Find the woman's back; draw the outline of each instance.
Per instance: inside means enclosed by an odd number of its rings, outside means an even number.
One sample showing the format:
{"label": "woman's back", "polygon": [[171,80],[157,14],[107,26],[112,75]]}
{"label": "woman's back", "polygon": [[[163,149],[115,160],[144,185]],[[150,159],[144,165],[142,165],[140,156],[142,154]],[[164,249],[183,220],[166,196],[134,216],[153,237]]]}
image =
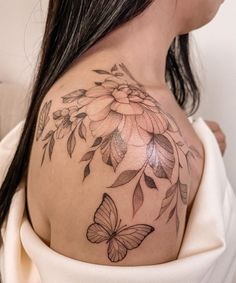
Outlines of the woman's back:
{"label": "woman's back", "polygon": [[204,156],[202,145],[183,111],[179,107],[170,91],[166,89],[148,90],[135,80],[135,72],[131,72],[127,65],[100,52],[84,58],[55,83],[43,101],[38,119],[37,127],[33,145],[28,173],[28,204],[30,217],[34,228],[38,235],[54,250],[69,257],[90,263],[125,265],[140,265],[155,264],[172,260],[176,258],[181,245],[188,214],[198,189],[203,168]]}

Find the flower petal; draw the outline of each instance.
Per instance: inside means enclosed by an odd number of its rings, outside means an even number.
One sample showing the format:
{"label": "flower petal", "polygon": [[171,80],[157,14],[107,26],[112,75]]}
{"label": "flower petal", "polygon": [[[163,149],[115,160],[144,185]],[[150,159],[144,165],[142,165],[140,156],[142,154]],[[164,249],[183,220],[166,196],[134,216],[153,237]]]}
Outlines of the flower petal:
{"label": "flower petal", "polygon": [[134,117],[136,116],[127,115],[129,116],[124,116],[122,121],[119,126],[118,129],[120,131],[122,139],[126,142],[124,143],[131,144],[137,146],[142,146],[148,144],[150,140],[152,135],[148,134],[147,131],[144,130],[139,127],[137,123],[136,119],[138,116]]}
{"label": "flower petal", "polygon": [[147,132],[153,133],[154,129],[153,128],[152,121],[149,116],[146,112],[145,110],[143,114],[144,115],[137,115],[136,118],[137,125],[144,130],[149,131]]}
{"label": "flower petal", "polygon": [[111,95],[111,90],[102,86],[96,86],[91,88],[86,92],[86,96],[89,97],[94,98],[106,95]]}
{"label": "flower petal", "polygon": [[152,122],[153,128],[153,133],[158,134],[164,133],[167,130],[168,126],[168,122],[166,118],[160,113],[155,113],[148,111],[147,112]]}
{"label": "flower petal", "polygon": [[94,98],[90,98],[85,96],[82,97],[77,100],[79,106],[83,106],[87,105],[94,100]]}
{"label": "flower petal", "polygon": [[134,112],[132,108],[129,104],[122,104],[116,101],[114,101],[111,105],[111,109],[114,111],[118,112],[118,113],[127,115],[130,114],[130,115],[134,114]]}
{"label": "flower petal", "polygon": [[112,91],[119,86],[118,83],[113,80],[106,79],[102,84],[103,87],[107,89],[110,89]]}
{"label": "flower petal", "polygon": [[129,100],[127,96],[128,96],[127,93],[121,90],[116,90],[118,89],[114,90],[112,94],[117,101],[124,99],[126,99],[129,103]]}
{"label": "flower petal", "polygon": [[139,134],[140,138],[142,139],[143,143],[147,145],[150,141],[152,137],[152,134],[151,134],[139,127],[137,127]]}
{"label": "flower petal", "polygon": [[89,126],[93,136],[97,137],[109,135],[112,132],[118,127],[122,119],[122,115],[114,112],[112,111],[110,111],[106,118],[104,120],[98,121],[94,121],[90,122]]}
{"label": "flower petal", "polygon": [[152,106],[155,107],[155,106],[154,102],[147,98],[143,100],[143,103],[148,106]]}
{"label": "flower petal", "polygon": [[145,144],[148,144],[150,141],[153,135],[151,130],[150,132],[149,130],[149,133],[146,129],[145,131],[145,128],[140,127],[137,121],[137,118],[141,116],[141,115],[135,117],[136,119],[136,126],[139,133],[139,135],[142,140]]}
{"label": "flower petal", "polygon": [[121,138],[126,142],[124,143],[128,143],[131,135],[132,133],[132,123],[131,116],[123,116],[123,118],[118,128],[118,129],[121,134]]}
{"label": "flower petal", "polygon": [[71,106],[73,107],[69,107],[69,115],[70,115],[75,112],[78,112],[79,110],[80,109],[76,106]]}
{"label": "flower petal", "polygon": [[135,102],[143,102],[143,99],[137,96],[134,96],[130,95],[129,98],[130,101]]}
{"label": "flower petal", "polygon": [[111,106],[111,109],[119,113],[126,115],[136,115],[141,114],[143,113],[143,109],[140,105],[136,103],[132,103],[126,104],[120,103],[116,101],[114,101]]}
{"label": "flower petal", "polygon": [[138,103],[136,103],[130,102],[131,107],[134,109],[136,115],[138,115],[143,114],[144,110],[144,108]]}
{"label": "flower petal", "polygon": [[159,113],[160,111],[160,109],[156,106],[152,107],[154,106],[147,106],[148,110],[149,110],[155,113]]}
{"label": "flower petal", "polygon": [[110,105],[114,99],[113,97],[107,96],[103,96],[95,99],[87,106],[87,113],[90,119],[96,121],[103,119],[106,117],[110,110]]}
{"label": "flower petal", "polygon": [[146,144],[142,139],[140,136],[140,134],[138,130],[136,121],[135,120],[135,116],[130,116],[129,118],[131,119],[132,125],[131,124],[132,130],[132,134],[130,136],[129,141],[128,143],[135,146],[144,146]]}
{"label": "flower petal", "polygon": [[116,101],[120,103],[129,104],[130,103],[129,99],[126,97],[122,98],[115,99],[118,100]]}

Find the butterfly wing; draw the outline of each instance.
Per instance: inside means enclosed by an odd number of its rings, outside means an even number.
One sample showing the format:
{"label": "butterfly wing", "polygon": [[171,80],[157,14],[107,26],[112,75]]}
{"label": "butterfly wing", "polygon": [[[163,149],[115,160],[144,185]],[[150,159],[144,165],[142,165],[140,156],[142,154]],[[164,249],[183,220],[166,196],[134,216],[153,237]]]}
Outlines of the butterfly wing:
{"label": "butterfly wing", "polygon": [[118,231],[117,235],[114,237],[129,250],[131,250],[138,247],[147,236],[155,230],[152,226],[144,224],[138,224],[122,229],[119,233]]}
{"label": "butterfly wing", "polygon": [[119,241],[114,237],[109,242],[107,253],[108,253],[108,258],[113,262],[117,262],[121,260],[126,256],[127,252],[127,248]]}
{"label": "butterfly wing", "polygon": [[95,223],[93,224],[92,224],[88,227],[86,237],[87,235],[87,239],[93,243],[100,243],[104,241],[109,239],[109,237],[110,237],[108,233],[101,225]]}
{"label": "butterfly wing", "polygon": [[155,230],[153,227],[145,224],[137,224],[139,225],[134,225],[127,228],[122,229],[120,232],[109,241],[108,251],[108,255],[109,259],[113,262],[117,262],[123,259],[124,259],[127,254],[127,250],[131,250],[138,247],[142,242],[149,234]]}
{"label": "butterfly wing", "polygon": [[118,219],[118,214],[117,209],[112,199],[108,194],[104,193],[103,195],[103,199],[100,205],[96,211],[94,217],[94,222],[102,226],[110,235],[116,230]]}

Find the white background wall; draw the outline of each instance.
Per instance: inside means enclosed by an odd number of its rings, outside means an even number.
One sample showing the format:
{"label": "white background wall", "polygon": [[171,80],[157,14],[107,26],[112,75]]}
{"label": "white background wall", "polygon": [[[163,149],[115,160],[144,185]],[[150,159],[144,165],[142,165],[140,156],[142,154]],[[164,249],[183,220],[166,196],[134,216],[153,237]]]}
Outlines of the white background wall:
{"label": "white background wall", "polygon": [[200,57],[201,64],[200,73],[202,85],[202,102],[199,114],[205,118],[211,120],[215,120],[219,122],[227,137],[227,142],[228,146],[224,157],[228,174],[235,191],[236,189],[236,27],[236,0],[226,0],[215,19],[209,24],[194,33]]}
{"label": "white background wall", "polygon": [[40,45],[43,29],[43,23],[46,16],[44,12],[47,0],[14,0],[8,1],[0,0],[0,81],[17,84],[24,87],[28,86],[35,63]]}
{"label": "white background wall", "polygon": [[[202,82],[202,105],[198,115],[202,115],[204,118],[218,121],[224,130],[227,136],[228,146],[225,158],[226,166],[228,174],[235,189],[236,189],[236,113],[236,34],[236,0],[226,0],[216,18],[209,25],[194,33],[196,39],[201,65],[200,71]],[[27,88],[31,80],[40,44],[44,23],[47,4],[47,0],[27,0],[21,1],[17,0],[5,1],[0,1],[0,81],[18,85],[20,87]],[[10,93],[12,101],[14,99],[14,95]],[[0,103],[2,103],[0,94]]]}

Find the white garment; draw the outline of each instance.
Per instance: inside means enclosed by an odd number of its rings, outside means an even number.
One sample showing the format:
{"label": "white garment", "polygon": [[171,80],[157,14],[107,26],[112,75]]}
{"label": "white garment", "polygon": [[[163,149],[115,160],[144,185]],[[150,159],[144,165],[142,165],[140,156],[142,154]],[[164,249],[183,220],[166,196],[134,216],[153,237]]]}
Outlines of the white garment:
{"label": "white garment", "polygon": [[[195,130],[202,142],[205,150],[205,165],[202,180],[193,205],[182,244],[178,259],[167,263],[145,266],[124,267],[90,264],[69,258],[57,253],[45,245],[33,230],[24,213],[25,205],[25,187],[20,185],[13,198],[8,218],[5,222],[6,226],[1,231],[4,239],[4,243],[0,253],[2,278],[4,283],[114,283],[236,283],[236,197],[227,178],[223,162],[219,148],[214,136],[201,117],[192,123]],[[4,166],[0,170],[0,178],[3,177],[3,168],[7,166],[9,159],[14,151],[14,145],[19,137],[21,124],[0,143],[0,159]]]}

